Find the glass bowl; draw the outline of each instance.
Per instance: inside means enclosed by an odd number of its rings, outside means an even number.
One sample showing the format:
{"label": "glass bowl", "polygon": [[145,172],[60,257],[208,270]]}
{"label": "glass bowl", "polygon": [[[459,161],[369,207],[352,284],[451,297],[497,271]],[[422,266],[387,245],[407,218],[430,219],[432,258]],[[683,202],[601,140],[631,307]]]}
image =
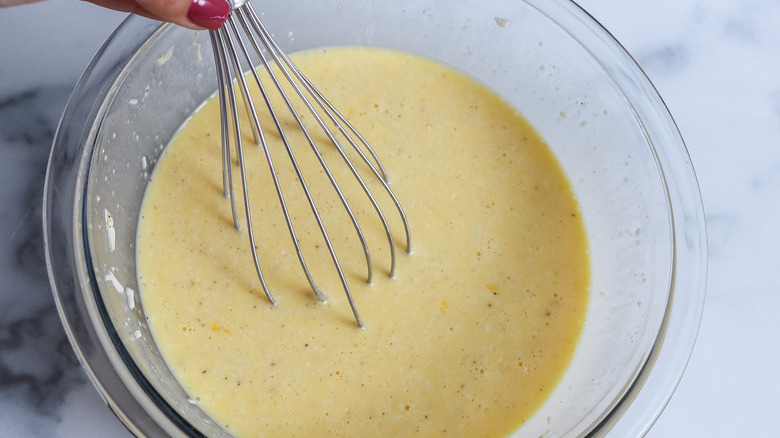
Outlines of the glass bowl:
{"label": "glass bowl", "polygon": [[[651,427],[675,389],[691,353],[703,308],[706,272],[706,241],[703,209],[692,165],[674,121],[651,83],[624,49],[589,14],[567,0],[410,1],[293,0],[263,3],[262,17],[287,53],[324,46],[367,45],[404,50],[453,66],[493,89],[530,121],[554,152],[574,187],[586,225],[591,257],[591,295],[585,326],[570,367],[541,409],[516,432],[515,436],[641,436]],[[60,315],[78,357],[105,401],[135,435],[212,436],[228,435],[184,391],[164,362],[150,334],[139,298],[135,260],[135,238],[140,204],[151,171],[168,141],[194,109],[217,90],[208,34],[130,16],[110,37],[79,81],[56,133],[47,173],[44,203],[44,230],[48,270]],[[107,212],[111,215],[116,235],[114,251],[105,244]]]}

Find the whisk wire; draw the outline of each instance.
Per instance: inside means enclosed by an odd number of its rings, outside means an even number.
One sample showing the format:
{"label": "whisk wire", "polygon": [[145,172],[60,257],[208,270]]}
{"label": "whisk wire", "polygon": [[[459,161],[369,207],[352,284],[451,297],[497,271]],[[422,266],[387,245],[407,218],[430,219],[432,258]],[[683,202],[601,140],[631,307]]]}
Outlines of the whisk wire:
{"label": "whisk wire", "polygon": [[[273,305],[275,301],[267,287],[259,263],[252,224],[243,148],[238,111],[232,84],[237,82],[251,120],[256,140],[263,148],[284,214],[299,260],[311,287],[318,299],[325,301],[326,297],[316,285],[309,271],[296,237],[270,154],[243,72],[235,46],[238,44],[251,67],[251,60],[231,15],[227,23],[236,38],[232,40],[227,30],[219,30],[216,39],[222,46],[222,51],[216,54],[225,54],[227,59],[232,60],[233,75],[229,75],[230,81],[227,82],[226,91],[222,96],[227,96],[232,116],[228,118],[233,122],[234,132],[233,132],[237,147],[247,222],[247,229],[256,270],[268,300]],[[268,107],[271,115],[276,124],[311,207],[314,213],[346,293],[358,325],[362,327],[363,325],[337,257],[304,179],[287,140],[265,90],[254,69],[251,69]],[[226,143],[229,156],[229,139]],[[230,202],[235,203],[233,196]]]}
{"label": "whisk wire", "polygon": [[[362,328],[362,321],[359,315],[345,276],[339,262],[337,255],[304,177],[279,119],[276,115],[267,93],[255,69],[250,69],[262,94],[292,165],[327,247],[358,325]],[[314,151],[324,171],[340,199],[350,218],[364,250],[368,272],[368,278],[371,278],[372,267],[370,255],[365,238],[356,218],[327,165],[317,149],[312,139],[282,88],[280,83],[274,74],[270,64],[257,44],[251,33],[249,32],[240,9],[235,12],[256,52],[260,58],[270,77],[295,119],[299,127]],[[245,46],[232,21],[231,26],[236,37],[236,41],[251,66],[251,60]],[[312,287],[319,298],[324,301],[324,297],[312,283]],[[302,263],[306,271],[305,263],[300,252]],[[289,214],[284,214],[289,225]],[[294,237],[293,228],[290,224],[290,230]],[[262,129],[256,120],[259,129]]]}
{"label": "whisk wire", "polygon": [[[261,126],[257,114],[251,101],[251,95],[247,94],[249,96],[251,123],[253,126],[253,132],[259,133],[256,137],[258,145],[262,147],[282,210],[295,250],[303,271],[312,290],[320,301],[326,301],[327,297],[316,284],[309,270],[295,232],[280,183],[278,178],[273,160]],[[276,123],[279,132],[284,144],[288,144],[284,132],[278,124],[278,118],[270,102],[270,98],[258,76],[256,70],[250,68],[253,75],[271,116]],[[230,25],[236,38],[235,43],[239,45],[247,63],[251,66],[251,59],[231,17]],[[308,187],[304,190],[309,198]],[[240,75],[243,77],[243,73],[238,70]]]}
{"label": "whisk wire", "polygon": [[[399,201],[389,186],[389,177],[377,154],[370,145],[354,126],[340,113],[308,79],[277,44],[268,30],[259,19],[251,4],[247,3],[239,11],[246,9],[246,16],[274,61],[298,95],[301,100],[318,123],[358,181],[382,220],[386,231],[389,235],[389,227],[374,197],[353,165],[346,155],[340,143],[326,125],[299,87],[298,82],[305,88],[309,95],[318,105],[328,117],[331,122],[348,142],[377,179],[381,181],[384,189],[391,198],[402,220],[406,236],[406,252],[411,254],[411,237],[407,218]],[[372,163],[352,136],[357,138],[359,142],[369,153],[376,164]],[[240,17],[244,25],[243,12]],[[391,237],[390,248],[394,248]],[[245,26],[248,35],[252,35]],[[391,278],[395,269],[391,269]],[[313,148],[317,147],[310,141]]]}
{"label": "whisk wire", "polygon": [[[215,32],[214,45],[215,55],[229,53],[229,56],[224,56],[215,62],[222,64],[216,69],[224,74],[226,71],[228,80],[219,87],[224,89],[220,96],[226,98],[230,112],[226,111],[222,118],[226,125],[232,125],[236,148],[241,180],[247,230],[254,266],[264,292],[270,304],[275,306],[276,302],[269,290],[260,266],[257,248],[255,244],[254,231],[252,222],[244,156],[238,110],[234,91],[232,86],[233,80],[227,62],[228,58],[232,60],[234,75],[238,76],[243,88],[247,88],[242,76],[233,48],[222,39],[222,35]],[[228,138],[223,140],[223,147],[228,150],[225,155],[230,159],[230,137],[228,128]],[[235,196],[231,186],[230,201],[233,206],[235,203]],[[244,98],[249,98],[247,89]],[[234,219],[235,224],[239,222]]]}
{"label": "whisk wire", "polygon": [[[388,175],[374,150],[359,133],[312,84],[278,46],[260,20],[251,5],[244,0],[233,0],[233,9],[224,27],[210,33],[216,63],[222,130],[223,191],[230,200],[235,228],[240,230],[233,185],[231,136],[235,144],[243,197],[247,231],[256,271],[268,300],[272,305],[276,303],[267,286],[261,268],[251,217],[247,174],[235,88],[238,88],[245,106],[255,141],[263,150],[290,236],[300,263],[308,282],[318,299],[325,301],[327,297],[316,285],[304,258],[275,168],[271,153],[247,83],[248,73],[252,74],[289,159],[327,248],[358,326],[364,327],[337,255],[282,124],[273,107],[271,99],[254,65],[244,40],[249,42],[305,139],[340,201],[362,245],[365,257],[368,283],[372,283],[373,267],[367,242],[356,216],[324,158],[277,76],[275,70],[281,73],[332,144],[371,203],[385,230],[391,256],[390,277],[395,277],[396,257],[393,239],[389,224],[376,199],[335,135],[320,115],[320,110],[363,161],[392,200],[403,223],[406,236],[406,252],[411,254],[411,241],[408,221],[398,199],[390,188]],[[236,20],[241,25],[243,35],[239,30]],[[319,111],[308,99],[315,101]],[[247,65],[246,71],[241,67]]]}
{"label": "whisk wire", "polygon": [[[348,215],[363,248],[367,271],[367,282],[371,284],[373,276],[373,266],[367,242],[362,230],[352,209],[321,154],[305,125],[295,109],[292,102],[284,91],[280,82],[271,68],[271,64],[262,51],[247,24],[243,11],[238,10],[237,16],[243,27],[249,40],[267,71],[270,78],[282,97],[286,105],[319,162]],[[303,177],[281,126],[277,118],[273,117],[280,135],[301,181]],[[280,70],[291,85],[297,87],[288,74],[277,61],[276,53],[269,50],[269,53]],[[302,101],[318,121],[318,116],[309,103],[299,92]],[[312,201],[310,201],[313,212],[319,221],[319,214]],[[258,82],[258,86],[263,87],[255,69],[253,74]],[[263,38],[260,39],[267,49],[271,48]],[[274,112],[269,103],[269,111]],[[304,189],[308,197],[308,189]],[[248,17],[251,21],[251,13]]]}
{"label": "whisk wire", "polygon": [[[378,204],[376,199],[355,167],[346,154],[341,144],[328,127],[298,85],[302,85],[313,99],[360,156],[393,199],[402,218],[409,238],[408,225],[404,213],[394,194],[387,184],[386,178],[379,174],[376,169],[348,133],[339,122],[339,118],[347,123],[344,117],[333,107],[300,71],[276,44],[267,30],[252,11],[251,4],[246,4],[249,20],[275,63],[330,141],[345,163],[369,200],[381,221],[385,231],[391,256],[391,265],[389,273],[390,278],[395,277],[396,257],[392,234],[387,220]],[[313,141],[287,99],[290,107],[314,152],[317,156],[348,211],[353,218],[350,209],[341,193],[337,183],[331,177],[326,165]],[[372,283],[372,271],[369,271],[367,282]],[[369,150],[375,158],[376,155],[367,143],[363,140]],[[239,17],[244,25],[245,24],[242,13]],[[357,133],[353,126],[349,125],[350,129]],[[356,219],[352,218],[354,224],[358,227]],[[407,253],[410,248],[407,238]],[[384,170],[377,158],[380,168]],[[245,29],[250,36],[249,29]]]}
{"label": "whisk wire", "polygon": [[[240,232],[241,228],[238,218],[234,197],[233,181],[231,159],[229,127],[230,127],[229,116],[227,108],[226,92],[224,86],[220,86],[218,89],[220,109],[222,158],[223,194],[226,198],[231,199],[231,206],[232,216],[235,228]],[[230,83],[229,74],[225,66],[221,40],[217,32],[211,32],[210,35],[212,46],[215,56],[218,84]]]}

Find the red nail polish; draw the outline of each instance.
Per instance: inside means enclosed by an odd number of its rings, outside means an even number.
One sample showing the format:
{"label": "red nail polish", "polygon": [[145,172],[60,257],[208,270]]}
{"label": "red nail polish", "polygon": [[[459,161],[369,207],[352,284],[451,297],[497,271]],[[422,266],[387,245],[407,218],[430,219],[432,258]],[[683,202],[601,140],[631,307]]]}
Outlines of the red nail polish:
{"label": "red nail polish", "polygon": [[190,21],[197,25],[208,29],[215,30],[221,27],[223,23],[227,20],[230,10],[230,6],[226,0],[193,0],[188,10],[187,15]]}

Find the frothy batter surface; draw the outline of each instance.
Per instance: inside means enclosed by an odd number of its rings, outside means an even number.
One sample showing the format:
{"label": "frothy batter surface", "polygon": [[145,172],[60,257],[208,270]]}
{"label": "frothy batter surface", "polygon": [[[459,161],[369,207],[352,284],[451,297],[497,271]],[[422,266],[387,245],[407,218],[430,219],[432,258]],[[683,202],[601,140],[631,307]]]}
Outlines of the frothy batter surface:
{"label": "frothy batter surface", "polygon": [[[571,188],[550,151],[524,119],[490,91],[453,70],[412,55],[380,49],[336,48],[299,55],[295,62],[372,144],[390,173],[391,183],[411,222],[414,255],[405,256],[401,223],[385,196],[381,200],[398,245],[399,259],[396,279],[388,279],[389,260],[387,239],[372,209],[348,176],[339,176],[368,237],[376,271],[374,285],[366,285],[363,252],[329,185],[316,166],[306,171],[307,184],[314,188],[366,328],[358,330],[329,258],[298,190],[299,184],[285,164],[285,153],[277,150],[277,169],[293,212],[299,238],[317,282],[330,298],[327,305],[318,304],[303,276],[280,213],[264,157],[247,129],[245,138],[257,245],[265,275],[279,305],[269,307],[254,271],[246,233],[233,228],[229,204],[222,194],[218,104],[215,98],[191,118],[157,164],[144,204],[137,243],[142,301],[157,343],[180,380],[198,402],[231,432],[243,436],[504,436],[521,425],[542,404],[567,368],[582,327],[588,298],[588,265],[585,232]],[[305,167],[313,164],[306,145],[295,151]],[[344,166],[332,165],[333,171],[343,174]],[[334,157],[324,142],[324,155]]]}

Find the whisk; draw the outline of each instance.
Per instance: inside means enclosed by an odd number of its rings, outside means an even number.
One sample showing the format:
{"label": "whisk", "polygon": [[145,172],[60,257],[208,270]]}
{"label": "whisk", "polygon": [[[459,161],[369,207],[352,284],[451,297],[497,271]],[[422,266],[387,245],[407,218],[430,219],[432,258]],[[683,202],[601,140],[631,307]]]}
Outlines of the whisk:
{"label": "whisk", "polygon": [[[235,227],[241,231],[234,193],[231,157],[235,143],[243,196],[246,227],[255,268],[263,290],[271,305],[277,304],[263,276],[252,223],[246,168],[239,116],[239,103],[234,89],[238,89],[245,106],[256,144],[262,147],[290,236],[303,272],[316,298],[323,302],[328,299],[316,284],[304,258],[275,168],[271,153],[258,117],[260,108],[256,107],[249,90],[248,81],[254,79],[265,103],[264,108],[272,118],[276,132],[280,137],[330,255],[358,327],[364,326],[336,253],[279,117],[271,102],[271,93],[280,93],[286,107],[297,123],[296,129],[300,129],[346,211],[363,248],[367,268],[366,282],[372,283],[373,267],[370,252],[358,220],[320,152],[320,147],[334,147],[372,205],[385,231],[389,245],[391,258],[389,276],[395,277],[396,255],[393,237],[386,217],[362,176],[345,152],[345,147],[355,151],[366,166],[362,166],[369,177],[377,179],[391,199],[403,223],[407,253],[411,253],[411,241],[408,221],[401,205],[388,184],[388,176],[377,155],[367,142],[301,72],[275,42],[248,0],[229,0],[232,11],[224,26],[210,34],[217,75],[221,122],[223,184],[225,196],[229,198]],[[316,122],[314,129],[321,129],[329,141],[327,145],[318,145],[293,106],[294,98]],[[264,68],[273,85],[264,87],[256,68]],[[281,86],[283,81],[288,82],[295,93],[286,93]],[[249,52],[255,52],[261,64],[254,66]]]}

